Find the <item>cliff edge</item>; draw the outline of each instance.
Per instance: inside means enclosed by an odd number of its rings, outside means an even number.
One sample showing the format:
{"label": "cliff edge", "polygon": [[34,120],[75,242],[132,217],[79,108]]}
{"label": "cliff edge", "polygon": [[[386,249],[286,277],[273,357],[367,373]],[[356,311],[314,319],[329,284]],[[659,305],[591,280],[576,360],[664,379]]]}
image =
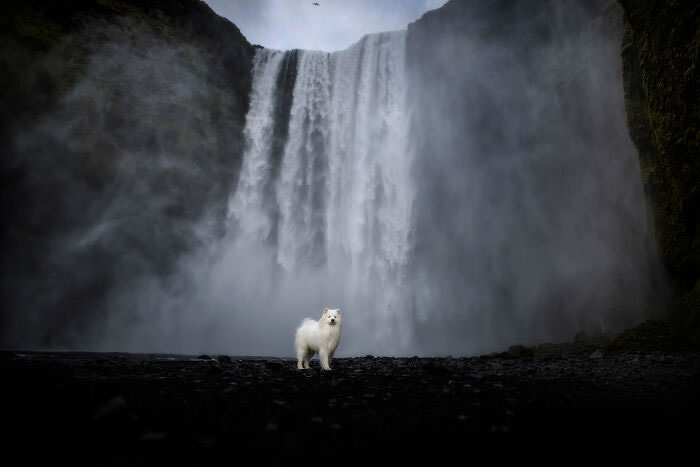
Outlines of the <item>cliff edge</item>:
{"label": "cliff edge", "polygon": [[624,8],[624,33],[622,49],[626,109],[630,134],[639,152],[639,159],[648,207],[659,252],[672,281],[674,297],[670,318],[671,329],[675,336],[696,346],[700,345],[700,74],[700,5],[693,1],[619,0]]}

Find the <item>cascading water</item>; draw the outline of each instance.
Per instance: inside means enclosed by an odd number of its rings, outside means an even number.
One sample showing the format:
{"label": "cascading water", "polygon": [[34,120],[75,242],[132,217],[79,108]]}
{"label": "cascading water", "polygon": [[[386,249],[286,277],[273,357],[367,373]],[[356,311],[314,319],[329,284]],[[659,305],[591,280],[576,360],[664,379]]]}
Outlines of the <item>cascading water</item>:
{"label": "cascading water", "polygon": [[[440,43],[417,26],[407,31],[370,35],[341,52],[258,50],[254,60],[252,93],[245,131],[246,145],[237,186],[229,201],[229,233],[215,251],[222,258],[211,267],[215,291],[201,290],[205,303],[196,308],[225,311],[220,327],[228,330],[233,352],[290,355],[293,330],[303,317],[318,315],[324,306],[345,310],[342,354],[468,354],[493,351],[515,343],[528,344],[569,339],[580,329],[595,332],[621,328],[642,318],[645,304],[656,300],[648,292],[658,269],[648,242],[645,211],[634,148],[626,133],[617,37],[593,40],[588,29],[557,28],[550,37],[562,37],[563,45],[538,34],[528,39],[507,35],[496,43],[478,27],[466,28],[463,36],[445,35]],[[596,56],[599,64],[582,72],[577,65]]]}
{"label": "cascading water", "polygon": [[[348,49],[338,52],[258,50],[254,60],[252,96],[245,131],[247,145],[237,188],[230,199],[229,216],[232,241],[243,246],[241,250],[258,252],[260,261],[270,266],[250,272],[261,276],[253,279],[270,284],[268,291],[281,303],[295,303],[295,297],[306,297],[284,312],[301,317],[314,314],[325,306],[337,306],[347,310],[346,322],[352,335],[354,322],[364,322],[364,335],[375,329],[376,352],[395,350],[408,339],[406,329],[398,327],[400,311],[406,308],[405,269],[411,252],[413,191],[409,173],[412,159],[408,136],[409,118],[406,99],[405,47],[406,31],[369,35]],[[284,87],[294,82],[292,96]],[[296,76],[289,75],[295,64]]]}

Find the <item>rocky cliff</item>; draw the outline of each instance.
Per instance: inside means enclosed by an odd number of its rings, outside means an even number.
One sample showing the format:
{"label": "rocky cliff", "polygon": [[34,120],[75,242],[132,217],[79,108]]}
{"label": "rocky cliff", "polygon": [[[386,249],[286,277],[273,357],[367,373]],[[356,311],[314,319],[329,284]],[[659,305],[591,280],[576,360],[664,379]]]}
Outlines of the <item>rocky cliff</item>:
{"label": "rocky cliff", "polygon": [[[139,278],[156,278],[168,273],[183,254],[201,241],[201,223],[213,226],[208,235],[221,225],[241,155],[243,126],[248,105],[251,61],[255,51],[238,29],[199,0],[75,0],[56,2],[13,0],[0,5],[0,124],[2,191],[2,344],[27,343],[34,346],[71,346],[73,334],[109,312],[103,309]],[[135,319],[127,314],[118,319]]]}
{"label": "rocky cliff", "polygon": [[700,6],[695,1],[620,0],[625,12],[624,35],[622,49],[626,107],[630,134],[639,152],[639,159],[648,206],[660,255],[669,272],[674,290],[674,301],[671,314],[671,328],[678,338],[700,345],[700,73]]}

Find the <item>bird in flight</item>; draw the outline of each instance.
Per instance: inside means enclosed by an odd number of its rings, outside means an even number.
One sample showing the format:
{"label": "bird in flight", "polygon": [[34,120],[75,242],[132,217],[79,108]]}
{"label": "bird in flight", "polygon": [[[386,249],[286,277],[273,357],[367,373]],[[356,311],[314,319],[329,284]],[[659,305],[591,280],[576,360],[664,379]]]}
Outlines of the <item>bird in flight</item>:
{"label": "bird in flight", "polygon": [[312,5],[316,6],[320,6],[321,5],[317,2],[313,2]]}

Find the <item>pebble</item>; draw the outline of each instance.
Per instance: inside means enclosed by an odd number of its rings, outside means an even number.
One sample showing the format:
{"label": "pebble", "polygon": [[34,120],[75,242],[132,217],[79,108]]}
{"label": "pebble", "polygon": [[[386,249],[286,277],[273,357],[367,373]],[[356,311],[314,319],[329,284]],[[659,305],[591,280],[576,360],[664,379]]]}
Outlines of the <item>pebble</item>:
{"label": "pebble", "polygon": [[93,416],[93,420],[100,420],[126,411],[128,407],[126,402],[122,396],[116,396],[111,399],[94,411]]}
{"label": "pebble", "polygon": [[[637,427],[620,416],[619,403],[649,411],[651,418],[667,414],[652,403],[665,396],[665,404],[685,422],[694,419],[700,354],[605,354],[594,346],[573,349],[568,355],[538,355],[527,361],[506,357],[496,361],[474,358],[447,360],[419,360],[381,358],[335,359],[331,376],[316,370],[299,373],[287,360],[272,359],[272,366],[283,365],[287,370],[272,373],[264,360],[245,360],[227,365],[199,362],[183,356],[175,362],[131,356],[121,359],[100,354],[101,361],[48,354],[31,357],[31,361],[5,358],[7,380],[25,390],[15,392],[17,398],[32,393],[32,386],[52,387],[45,395],[48,414],[56,420],[64,420],[68,430],[77,428],[101,436],[114,428],[145,449],[162,449],[178,442],[214,437],[220,443],[233,432],[244,442],[267,441],[284,431],[274,442],[290,449],[289,433],[305,433],[304,428],[331,433],[328,443],[336,443],[342,434],[344,444],[365,441],[368,430],[383,430],[376,422],[387,416],[395,425],[412,431],[417,412],[437,435],[454,435],[448,430],[472,430],[471,434],[500,436],[515,431],[521,436],[524,427],[532,424],[553,432],[579,427],[580,419],[556,418],[562,426],[543,425],[571,408],[580,415],[580,401],[591,401],[591,417],[616,417],[625,429]],[[60,418],[66,406],[85,417]],[[223,373],[211,374],[212,367],[225,369]],[[187,422],[173,423],[179,416]],[[26,371],[29,362],[36,371]],[[600,358],[590,360],[599,351]],[[600,428],[611,431],[619,427]]]}
{"label": "pebble", "polygon": [[142,434],[139,438],[142,441],[148,442],[155,441],[159,441],[164,439],[167,437],[167,433],[163,432],[147,432]]}

